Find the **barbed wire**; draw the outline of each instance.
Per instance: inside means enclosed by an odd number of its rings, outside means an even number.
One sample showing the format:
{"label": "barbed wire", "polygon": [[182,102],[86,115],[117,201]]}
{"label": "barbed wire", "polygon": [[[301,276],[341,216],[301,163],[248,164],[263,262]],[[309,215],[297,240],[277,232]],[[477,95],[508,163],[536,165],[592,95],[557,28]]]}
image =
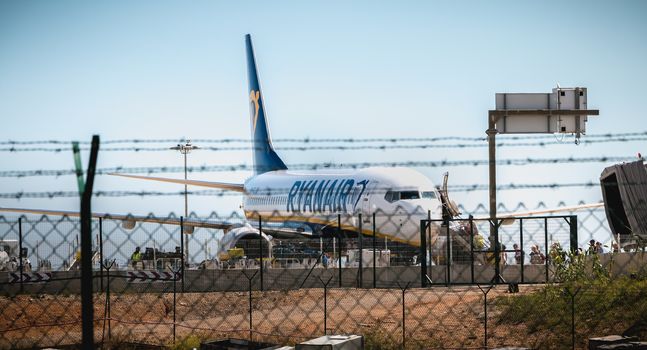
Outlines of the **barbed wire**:
{"label": "barbed wire", "polygon": [[[442,160],[438,161],[417,161],[395,162],[369,162],[347,163],[311,163],[291,164],[287,166],[291,170],[345,169],[358,169],[372,167],[432,167],[484,166],[489,164],[489,160]],[[501,159],[496,161],[497,165],[504,166],[538,164],[592,163],[633,161],[636,157],[616,156],[602,156],[600,157],[586,157],[546,158],[529,158]],[[137,173],[141,174],[166,173],[177,173],[184,172],[184,167],[178,166],[132,167],[118,167],[97,169],[95,174],[102,175],[113,173]],[[0,177],[13,177],[18,178],[40,176],[57,176],[76,175],[76,169],[58,169],[52,170],[40,169],[38,170],[14,170],[0,171]],[[253,170],[253,166],[246,164],[233,164],[231,165],[211,165],[191,166],[187,167],[187,172],[193,173],[206,172],[249,171]]]}
{"label": "barbed wire", "polygon": [[[449,144],[398,144],[397,140],[390,143],[379,145],[353,145],[311,146],[278,146],[274,148],[281,151],[315,151],[338,150],[342,151],[359,150],[375,150],[382,151],[392,149],[450,149],[473,148],[483,148],[488,146],[484,139],[480,139],[481,143],[465,144],[467,143]],[[13,146],[0,148],[0,152],[18,153],[19,152],[49,152],[58,153],[71,151],[73,147],[17,147]],[[102,148],[102,152],[166,152],[171,150],[167,147],[127,146],[129,147],[106,147]],[[554,145],[566,144],[564,141],[554,140],[550,141],[526,142],[497,142],[496,147],[544,147]],[[601,143],[626,142],[647,141],[647,137],[629,137],[602,139],[585,139],[580,141],[580,144],[587,145]],[[201,146],[198,150],[215,152],[236,151],[247,151],[252,150],[256,147],[244,146],[228,146],[224,147],[206,146]],[[88,151],[90,147],[79,147],[83,151]]]}
{"label": "barbed wire", "polygon": [[[523,183],[517,184],[513,183],[496,186],[498,191],[532,189],[548,189],[571,188],[592,188],[601,186],[599,182],[589,181],[590,182],[570,183]],[[184,196],[185,191],[93,191],[94,197],[152,197],[175,196]],[[77,197],[80,195],[75,191],[49,191],[45,192],[22,192],[0,193],[0,198],[7,199],[40,198],[62,198]],[[194,190],[192,191],[187,191],[187,195],[198,196],[215,196],[219,197],[228,196],[240,196],[241,193],[223,190]],[[475,184],[471,185],[451,185],[447,187],[450,192],[467,192],[484,191],[489,189],[488,184]],[[272,194],[288,193],[289,188],[284,189],[272,189]],[[622,184],[626,186],[631,184]]]}
{"label": "barbed wire", "polygon": [[[486,141],[486,137],[441,136],[443,137],[431,137],[415,138],[413,137],[383,138],[282,138],[274,139],[273,142],[278,143],[353,143],[386,142],[394,143],[403,142],[427,142],[450,141],[471,141],[473,142]],[[146,144],[188,142],[187,138],[168,138],[166,139],[119,139],[102,141],[102,144],[121,144],[125,143]],[[72,140],[8,140],[4,141],[0,141],[0,145],[64,145],[71,144]],[[607,138],[605,139],[616,138],[621,139],[626,137],[647,136],[647,131],[640,132],[590,134],[585,137],[588,139]],[[192,142],[225,144],[232,143],[254,143],[249,139],[236,138],[210,139],[198,138],[196,139],[190,139]],[[526,135],[520,136],[500,135],[499,137],[508,140],[527,140],[552,139],[555,135]],[[89,145],[90,141],[77,141],[82,145]]]}

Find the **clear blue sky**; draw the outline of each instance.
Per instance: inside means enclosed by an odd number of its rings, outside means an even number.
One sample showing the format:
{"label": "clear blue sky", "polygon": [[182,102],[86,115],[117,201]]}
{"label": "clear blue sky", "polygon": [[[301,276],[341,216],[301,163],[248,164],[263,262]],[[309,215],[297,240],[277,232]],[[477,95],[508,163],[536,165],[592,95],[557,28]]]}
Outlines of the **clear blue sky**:
{"label": "clear blue sky", "polygon": [[[586,86],[589,90],[589,108],[600,108],[601,116],[590,118],[588,133],[647,131],[643,109],[647,71],[647,3],[642,1],[441,1],[358,2],[198,1],[1,1],[0,6],[0,140],[73,139],[89,141],[92,134],[100,134],[103,140],[127,138],[250,138],[243,34],[252,33],[273,138],[485,136],[487,110],[493,109],[495,92],[548,92],[559,82],[563,86]],[[282,152],[286,163],[320,162],[403,161],[455,159],[487,159],[487,148],[462,150]],[[549,166],[500,167],[499,183],[595,182],[606,163]],[[561,146],[499,149],[498,158],[628,156],[647,151],[640,142],[574,146],[570,140]],[[572,189],[500,192],[500,200],[510,206],[522,201],[533,208],[540,200],[551,204],[601,200],[599,189]],[[183,197],[156,198],[100,198],[93,205],[100,211],[167,214],[182,211]],[[73,167],[71,153],[0,153],[0,170],[60,169]],[[178,153],[148,153],[101,152],[98,167],[127,166],[182,165]],[[57,178],[0,179],[0,192],[75,190],[77,184],[70,176]],[[419,169],[438,183],[443,172],[448,170],[453,184],[487,184],[487,167],[423,168]],[[95,187],[99,190],[181,190],[176,186],[100,176]],[[249,152],[202,152],[191,154],[190,165],[252,163]],[[191,208],[202,216],[216,210],[228,213],[237,208],[239,198],[191,198]],[[79,200],[71,199],[20,200],[0,199],[0,206],[76,209]],[[455,199],[473,209],[476,203],[487,203],[487,192],[457,193]],[[243,181],[249,173],[199,173],[192,177],[224,181]]]}

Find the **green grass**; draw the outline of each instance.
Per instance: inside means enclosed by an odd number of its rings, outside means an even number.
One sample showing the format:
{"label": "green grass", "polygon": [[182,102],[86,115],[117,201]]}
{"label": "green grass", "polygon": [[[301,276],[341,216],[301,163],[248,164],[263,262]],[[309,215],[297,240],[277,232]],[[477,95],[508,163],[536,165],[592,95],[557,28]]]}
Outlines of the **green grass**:
{"label": "green grass", "polygon": [[548,285],[539,291],[524,295],[514,295],[497,298],[494,303],[497,314],[496,322],[498,326],[516,327],[532,342],[531,346],[541,348],[558,348],[571,346],[571,325],[573,305],[576,330],[576,342],[582,347],[588,338],[622,333],[629,329],[643,340],[647,338],[647,278],[643,275],[628,277],[610,278],[609,272],[594,259],[586,261],[581,259],[569,265],[565,264],[557,267],[562,283]]}

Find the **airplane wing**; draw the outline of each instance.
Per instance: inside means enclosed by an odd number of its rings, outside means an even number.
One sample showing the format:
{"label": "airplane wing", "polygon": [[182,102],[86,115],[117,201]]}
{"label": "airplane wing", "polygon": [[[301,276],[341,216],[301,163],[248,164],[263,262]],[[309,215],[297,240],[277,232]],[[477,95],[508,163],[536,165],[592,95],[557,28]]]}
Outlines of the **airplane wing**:
{"label": "airplane wing", "polygon": [[[553,208],[549,209],[543,209],[530,211],[506,213],[497,215],[498,219],[502,219],[502,225],[508,225],[513,223],[517,218],[533,216],[534,215],[541,215],[552,214],[560,212],[570,212],[579,210],[599,208],[604,206],[603,201],[598,203],[592,203],[573,206]],[[480,217],[474,219],[489,219],[489,217]]]}
{"label": "airplane wing", "polygon": [[[92,217],[105,219],[122,221],[124,228],[130,229],[134,228],[136,222],[144,222],[174,225],[180,225],[180,218],[163,218],[151,216],[138,216],[118,214],[100,213],[92,213]],[[189,234],[193,233],[195,227],[215,229],[221,229],[226,232],[232,229],[243,225],[243,224],[202,220],[189,218],[183,221],[184,227],[184,233]],[[81,212],[75,211],[45,210],[41,209],[9,208],[0,207],[0,212],[8,212],[34,214],[60,216],[79,217]]]}
{"label": "airplane wing", "polygon": [[[111,173],[110,175],[139,179],[181,184],[223,189],[238,192],[245,192],[244,185],[240,184],[191,180],[163,178]],[[91,217],[122,221],[123,227],[129,229],[134,228],[136,222],[146,222],[173,225],[180,225],[180,218],[163,218],[151,216],[138,216],[118,214],[100,213],[93,213]],[[216,221],[187,218],[183,220],[184,228],[184,233],[191,234],[196,227],[215,229],[221,229],[227,232],[234,228],[241,227],[243,223],[216,222]],[[6,208],[0,207],[0,212],[9,212],[58,216],[79,217],[80,213],[77,211],[68,211],[20,208]]]}
{"label": "airplane wing", "polygon": [[154,181],[182,184],[204,187],[223,189],[238,192],[245,192],[244,186],[243,184],[239,184],[216,182],[193,180],[176,179],[168,178],[153,177],[133,175],[124,174],[116,173],[109,173],[108,175],[118,176],[122,177]]}

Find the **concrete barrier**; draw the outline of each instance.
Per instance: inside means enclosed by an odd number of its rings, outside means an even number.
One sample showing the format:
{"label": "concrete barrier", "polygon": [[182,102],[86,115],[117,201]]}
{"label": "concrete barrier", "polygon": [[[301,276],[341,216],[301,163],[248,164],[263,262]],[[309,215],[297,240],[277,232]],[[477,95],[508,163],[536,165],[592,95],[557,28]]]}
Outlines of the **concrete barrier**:
{"label": "concrete barrier", "polygon": [[[311,269],[266,269],[263,273],[263,290],[279,290],[303,288],[323,288],[321,280],[328,281],[330,287],[339,287],[339,270],[335,268],[318,268]],[[248,291],[250,282],[245,275],[251,276],[257,270],[224,269],[226,270],[185,270],[184,291],[189,292],[234,291]],[[110,271],[109,282],[105,272],[102,279],[99,271],[95,271],[93,287],[96,292],[105,291],[109,283],[112,293],[138,293],[143,292],[160,293],[173,291],[173,281],[161,280],[130,281],[131,277],[126,270]],[[428,275],[434,284],[489,284],[494,276],[494,267],[490,265],[475,265],[473,279],[471,266],[464,264],[450,265],[451,279],[447,281],[447,266],[428,266]],[[23,283],[23,292],[29,294],[80,294],[80,271],[51,271],[51,278],[48,282],[30,283]],[[599,255],[601,263],[610,270],[612,277],[647,272],[647,253],[637,253],[620,253]],[[414,287],[420,287],[420,266],[393,266],[389,267],[378,267],[375,271],[376,283],[377,288],[396,288],[407,283]],[[502,279],[508,283],[546,283],[546,265],[523,265],[523,282],[520,265],[503,265],[500,270]],[[356,287],[373,288],[373,269],[368,267],[363,269],[363,284],[359,285],[359,268],[342,268],[341,287]],[[15,295],[20,292],[20,283],[10,283],[9,272],[0,272],[0,294],[6,296]],[[260,290],[260,276],[258,272],[252,281],[252,290]],[[554,266],[548,265],[548,280],[552,281],[554,277]],[[182,291],[182,281],[176,281],[176,289]]]}

